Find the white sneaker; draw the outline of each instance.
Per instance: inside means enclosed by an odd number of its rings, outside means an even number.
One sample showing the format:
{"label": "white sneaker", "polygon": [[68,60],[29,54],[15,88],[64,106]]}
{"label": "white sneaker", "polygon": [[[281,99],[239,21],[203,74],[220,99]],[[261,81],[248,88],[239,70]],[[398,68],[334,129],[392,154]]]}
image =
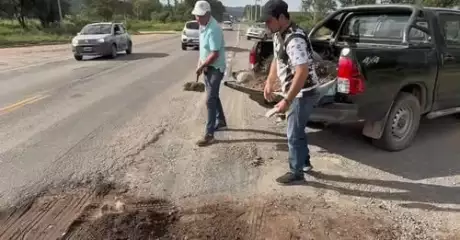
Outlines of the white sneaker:
{"label": "white sneaker", "polygon": [[302,169],[304,173],[310,172],[313,168],[313,166],[311,165],[309,166],[307,166]]}

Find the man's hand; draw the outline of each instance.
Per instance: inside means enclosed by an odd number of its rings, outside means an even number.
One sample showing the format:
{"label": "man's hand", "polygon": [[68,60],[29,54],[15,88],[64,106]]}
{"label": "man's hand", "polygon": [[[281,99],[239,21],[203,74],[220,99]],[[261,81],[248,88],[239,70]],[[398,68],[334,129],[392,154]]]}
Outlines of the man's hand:
{"label": "man's hand", "polygon": [[288,110],[290,105],[288,101],[285,99],[283,99],[283,100],[279,102],[279,103],[275,105],[275,109],[276,108],[278,109],[277,113],[284,113]]}
{"label": "man's hand", "polygon": [[203,72],[205,68],[205,66],[201,64],[197,67],[196,72],[197,76],[200,76]]}
{"label": "man's hand", "polygon": [[274,92],[273,87],[270,81],[267,80],[265,84],[264,91],[264,97],[267,101],[272,102],[274,98],[273,93]]}

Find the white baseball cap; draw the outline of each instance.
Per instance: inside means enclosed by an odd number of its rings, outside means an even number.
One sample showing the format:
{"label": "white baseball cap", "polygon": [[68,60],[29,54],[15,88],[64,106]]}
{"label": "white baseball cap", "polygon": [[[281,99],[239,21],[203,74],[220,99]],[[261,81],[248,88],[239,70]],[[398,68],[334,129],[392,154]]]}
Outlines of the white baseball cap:
{"label": "white baseball cap", "polygon": [[207,12],[211,12],[211,7],[209,3],[209,2],[202,0],[198,1],[197,1],[192,12],[192,15],[199,16],[204,16]]}

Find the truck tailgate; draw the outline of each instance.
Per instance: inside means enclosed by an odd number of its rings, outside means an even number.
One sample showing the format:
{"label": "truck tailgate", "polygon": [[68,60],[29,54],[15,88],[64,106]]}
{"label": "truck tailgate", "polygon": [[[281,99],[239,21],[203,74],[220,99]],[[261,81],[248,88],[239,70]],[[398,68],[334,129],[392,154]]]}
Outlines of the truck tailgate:
{"label": "truck tailgate", "polygon": [[[359,68],[360,72],[364,78],[364,88],[363,92],[352,96],[347,96],[350,102],[359,106],[359,117],[364,119],[373,120],[379,120],[385,117],[386,113],[391,106],[396,96],[403,88],[409,84],[421,84],[422,87],[435,86],[437,71],[437,57],[435,49],[398,46],[389,46],[381,45],[377,47],[370,44],[365,47],[357,47],[351,49],[352,55]],[[434,89],[423,89],[429,92]]]}

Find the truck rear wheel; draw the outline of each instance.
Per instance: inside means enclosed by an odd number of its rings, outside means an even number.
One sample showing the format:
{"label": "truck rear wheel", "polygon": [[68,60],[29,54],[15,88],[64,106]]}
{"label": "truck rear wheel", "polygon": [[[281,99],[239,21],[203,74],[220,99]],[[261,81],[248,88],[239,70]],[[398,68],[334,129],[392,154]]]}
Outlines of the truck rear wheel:
{"label": "truck rear wheel", "polygon": [[397,97],[389,115],[381,138],[373,140],[373,144],[378,147],[390,151],[400,151],[410,146],[419,128],[421,115],[420,116],[421,109],[419,101],[414,95],[402,91]]}

